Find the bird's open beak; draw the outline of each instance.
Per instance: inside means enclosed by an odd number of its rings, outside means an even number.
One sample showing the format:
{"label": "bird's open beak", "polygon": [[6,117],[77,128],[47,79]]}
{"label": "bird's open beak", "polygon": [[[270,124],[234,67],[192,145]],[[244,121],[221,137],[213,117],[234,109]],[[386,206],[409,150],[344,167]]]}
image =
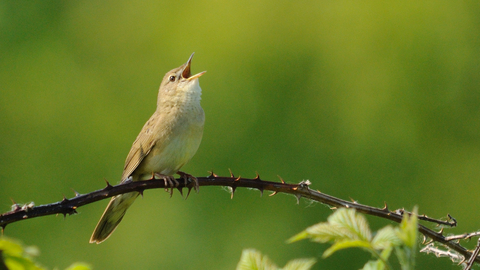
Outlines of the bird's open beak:
{"label": "bird's open beak", "polygon": [[190,66],[191,68],[191,62],[194,55],[194,53],[192,53],[192,54],[185,65],[185,67],[182,73],[182,77],[188,80],[192,80],[198,78],[207,72],[205,71],[201,72],[192,76]]}

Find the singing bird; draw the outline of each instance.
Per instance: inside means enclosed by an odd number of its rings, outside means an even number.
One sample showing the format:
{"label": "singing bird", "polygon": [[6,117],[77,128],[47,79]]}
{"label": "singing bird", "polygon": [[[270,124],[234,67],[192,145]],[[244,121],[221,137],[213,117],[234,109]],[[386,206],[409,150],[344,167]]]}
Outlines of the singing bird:
{"label": "singing bird", "polygon": [[[162,179],[171,186],[179,185],[173,176],[176,172],[187,181],[188,177],[195,182],[195,187],[198,192],[198,180],[194,177],[178,170],[195,155],[202,139],[205,116],[200,104],[201,96],[201,91],[198,78],[203,75],[205,71],[191,76],[191,62],[194,54],[193,53],[185,64],[166,73],[160,85],[157,102],[157,109],[143,127],[133,144],[126,159],[121,182],[145,180],[156,178]],[[124,216],[128,208],[138,196],[139,192],[131,192],[112,197],[90,239],[90,243],[100,243],[106,240],[114,231]]]}

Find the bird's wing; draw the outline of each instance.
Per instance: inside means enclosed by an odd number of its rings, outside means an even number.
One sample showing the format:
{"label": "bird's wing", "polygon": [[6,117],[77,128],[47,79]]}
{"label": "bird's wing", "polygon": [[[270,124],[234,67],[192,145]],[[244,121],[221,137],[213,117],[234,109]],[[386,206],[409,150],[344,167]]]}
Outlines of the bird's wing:
{"label": "bird's wing", "polygon": [[158,120],[155,113],[146,123],[137,137],[132,146],[126,159],[124,169],[122,176],[122,182],[126,180],[134,171],[148,154],[151,150],[155,144],[155,139],[154,128],[155,122]]}

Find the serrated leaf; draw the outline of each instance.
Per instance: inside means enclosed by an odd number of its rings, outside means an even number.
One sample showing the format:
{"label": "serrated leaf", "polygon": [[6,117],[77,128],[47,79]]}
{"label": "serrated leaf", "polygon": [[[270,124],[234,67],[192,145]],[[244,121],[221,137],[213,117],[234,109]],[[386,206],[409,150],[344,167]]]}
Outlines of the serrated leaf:
{"label": "serrated leaf", "polygon": [[308,236],[314,241],[324,243],[330,241],[340,241],[344,239],[351,239],[355,237],[355,234],[351,234],[351,232],[342,227],[335,224],[325,223],[320,223],[306,229]]}
{"label": "serrated leaf", "polygon": [[366,219],[363,215],[359,214],[358,215],[354,209],[341,208],[328,218],[328,222],[333,226],[337,226],[341,228],[352,236],[352,239],[356,236],[355,238],[367,241],[371,241],[371,232]]}
{"label": "serrated leaf", "polygon": [[306,230],[305,230],[301,232],[288,239],[286,242],[289,243],[291,243],[308,238],[309,238],[310,234],[309,236],[309,233],[308,234]]}
{"label": "serrated leaf", "polygon": [[268,257],[261,254],[260,252],[253,249],[245,249],[247,250],[243,250],[241,257],[236,269],[239,270],[277,270],[278,268]]}
{"label": "serrated leaf", "polygon": [[327,257],[331,255],[335,252],[342,249],[351,248],[363,248],[371,250],[372,248],[371,243],[363,240],[345,240],[343,241],[337,242],[335,243],[323,253],[322,257],[326,258]]}
{"label": "serrated leaf", "polygon": [[296,259],[288,262],[282,270],[309,270],[316,262],[316,260],[312,258],[308,259]]}
{"label": "serrated leaf", "polygon": [[386,226],[378,231],[375,236],[372,240],[372,247],[375,249],[384,249],[389,247],[393,245],[397,245],[401,244],[401,240],[398,237],[395,230],[392,226]]}
{"label": "serrated leaf", "polygon": [[322,222],[307,228],[307,229],[287,240],[288,244],[289,243],[310,237],[312,241],[324,243],[330,241],[335,241],[333,242],[348,240],[357,240],[370,241],[372,237],[368,224],[364,216],[358,214],[352,209],[341,208],[334,213],[329,217],[327,222]]}

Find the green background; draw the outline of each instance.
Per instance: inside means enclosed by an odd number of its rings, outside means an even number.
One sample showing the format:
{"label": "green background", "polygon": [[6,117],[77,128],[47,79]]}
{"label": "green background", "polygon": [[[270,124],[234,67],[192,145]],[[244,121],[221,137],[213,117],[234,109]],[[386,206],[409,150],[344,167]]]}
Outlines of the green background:
{"label": "green background", "polygon": [[[277,174],[292,184],[308,178],[313,188],[338,197],[380,207],[386,202],[393,209],[418,205],[420,213],[439,218],[451,214],[459,221],[459,227],[446,233],[462,233],[479,230],[480,119],[480,5],[475,1],[171,1],[1,1],[0,9],[0,211],[9,211],[11,198],[20,203],[34,202],[38,205],[60,200],[63,194],[73,196],[71,189],[84,193],[103,188],[105,179],[118,183],[129,148],[143,125],[155,110],[157,90],[165,72],[182,64],[196,51],[191,72],[209,71],[200,80],[206,120],[203,141],[195,157],[182,169],[194,175],[204,176],[212,169],[219,175],[228,175],[228,167],[237,175],[254,178],[256,170],[264,180],[278,181]],[[320,257],[327,246],[308,242],[285,244],[285,240],[307,227],[323,220],[332,212],[328,207],[303,200],[297,206],[295,197],[283,195],[261,197],[258,191],[238,189],[234,199],[221,187],[204,187],[184,201],[177,191],[172,198],[162,190],[147,191],[132,207],[113,236],[101,245],[88,244],[88,240],[108,200],[80,208],[77,215],[65,218],[52,216],[23,221],[7,226],[5,235],[21,239],[26,245],[37,245],[42,252],[39,261],[48,266],[62,269],[76,261],[86,261],[98,269],[234,269],[243,248],[255,248],[268,255],[281,267],[290,259],[302,257],[319,257],[314,269],[359,269],[371,256],[359,250],[342,251],[323,261]],[[447,259],[421,254],[417,258],[417,269],[460,269]],[[372,227],[378,228],[391,222],[369,217]]]}

